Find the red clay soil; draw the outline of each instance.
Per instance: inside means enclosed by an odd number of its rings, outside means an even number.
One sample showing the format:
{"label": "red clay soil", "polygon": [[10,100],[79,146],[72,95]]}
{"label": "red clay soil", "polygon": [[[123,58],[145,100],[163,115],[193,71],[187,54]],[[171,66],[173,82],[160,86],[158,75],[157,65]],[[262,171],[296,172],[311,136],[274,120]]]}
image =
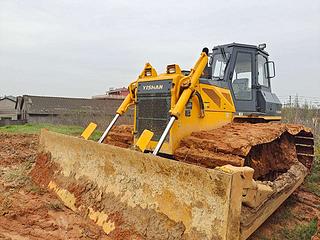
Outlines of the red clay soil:
{"label": "red clay soil", "polygon": [[316,218],[318,219],[318,232],[313,236],[312,240],[320,240],[320,197],[317,196],[309,192],[305,191],[301,188],[300,190],[294,192],[290,198],[278,209],[276,211],[271,217],[266,220],[248,240],[275,239],[298,239],[296,238],[291,238],[287,236],[284,230],[285,229],[289,231],[297,227],[308,224],[312,220]]}
{"label": "red clay soil", "polygon": [[35,183],[42,187],[46,187],[53,178],[54,172],[55,170],[56,172],[57,168],[53,163],[52,161],[47,161],[48,158],[51,158],[46,154],[41,153],[36,156],[36,169],[35,167],[31,170],[30,175]]}
{"label": "red clay soil", "polygon": [[[36,193],[28,192],[23,189],[6,194],[0,194],[0,202],[2,202],[0,212],[0,239],[106,239],[106,236],[98,226],[75,214],[72,210],[68,209],[61,203],[57,200],[55,196],[47,192],[41,193]],[[0,189],[2,192],[9,191],[12,189],[7,189],[2,185]]]}
{"label": "red clay soil", "polygon": [[176,149],[174,155],[177,160],[199,165],[210,168],[227,164],[238,166],[246,165],[255,169],[254,178],[261,178],[276,171],[285,171],[289,169],[293,162],[297,161],[294,136],[302,131],[309,131],[298,125],[292,125],[276,123],[261,123],[257,124],[243,123],[231,123],[220,128],[207,131],[203,131],[195,132],[181,141],[179,148]]}
{"label": "red clay soil", "polygon": [[117,125],[119,126],[114,126],[110,132],[109,133],[107,137],[104,141],[104,143],[116,146],[125,148],[129,148],[133,143],[133,126],[131,125]]}
{"label": "red clay soil", "polygon": [[[78,215],[71,210],[67,208],[59,201],[55,195],[33,183],[31,179],[28,175],[31,169],[36,156],[38,145],[38,135],[26,135],[4,134],[0,133],[0,239],[4,239],[8,240],[13,239],[38,239],[53,239],[111,239],[95,223]],[[48,176],[37,176],[42,179],[49,179]]]}
{"label": "red clay soil", "polygon": [[0,152],[1,166],[8,166],[14,164],[22,163],[23,161],[28,160],[34,157],[37,152],[38,140],[38,136],[29,134],[27,135],[19,135],[7,134],[1,133],[0,138]]}

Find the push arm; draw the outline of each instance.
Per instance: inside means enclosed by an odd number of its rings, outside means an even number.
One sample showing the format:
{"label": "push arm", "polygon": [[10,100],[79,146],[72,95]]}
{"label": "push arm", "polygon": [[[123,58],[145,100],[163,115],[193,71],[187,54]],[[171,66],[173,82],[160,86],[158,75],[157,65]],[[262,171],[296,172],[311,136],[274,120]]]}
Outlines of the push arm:
{"label": "push arm", "polygon": [[153,155],[157,155],[160,150],[163,143],[166,137],[174,123],[176,119],[178,119],[185,106],[193,93],[201,75],[207,64],[208,60],[208,49],[204,48],[198,60],[188,76],[184,78],[181,82],[183,82],[187,81],[189,85],[182,93],[177,102],[174,108],[171,112],[171,117],[158,143],[153,152]]}
{"label": "push arm", "polygon": [[137,86],[137,82],[142,78],[154,77],[157,76],[157,73],[153,67],[148,63],[147,62],[143,70],[140,74],[137,80],[131,83],[128,88],[129,92],[129,93],[124,100],[118,109],[117,109],[115,117],[113,119],[106,129],[101,137],[98,142],[102,143],[117,120],[122,114],[126,112],[129,106],[135,103],[135,91]]}
{"label": "push arm", "polygon": [[195,89],[195,87],[198,83],[201,75],[206,66],[208,61],[208,57],[206,52],[203,51],[200,57],[193,68],[188,76],[181,80],[184,81],[189,81],[189,87],[184,90],[178,100],[174,108],[171,112],[171,115],[175,117],[175,118],[179,118],[180,115],[184,109],[185,106],[193,93]]}

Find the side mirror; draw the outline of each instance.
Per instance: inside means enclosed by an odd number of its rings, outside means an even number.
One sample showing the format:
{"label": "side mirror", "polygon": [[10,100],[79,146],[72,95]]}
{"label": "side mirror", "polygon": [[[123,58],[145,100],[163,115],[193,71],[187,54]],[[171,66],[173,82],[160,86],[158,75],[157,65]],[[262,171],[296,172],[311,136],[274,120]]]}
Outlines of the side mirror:
{"label": "side mirror", "polygon": [[213,63],[213,55],[211,54],[209,54],[209,65],[210,67]]}
{"label": "side mirror", "polygon": [[264,68],[265,71],[264,72],[266,76],[264,77],[269,78],[274,78],[275,76],[275,65],[273,61],[267,61],[266,63],[265,61]]}

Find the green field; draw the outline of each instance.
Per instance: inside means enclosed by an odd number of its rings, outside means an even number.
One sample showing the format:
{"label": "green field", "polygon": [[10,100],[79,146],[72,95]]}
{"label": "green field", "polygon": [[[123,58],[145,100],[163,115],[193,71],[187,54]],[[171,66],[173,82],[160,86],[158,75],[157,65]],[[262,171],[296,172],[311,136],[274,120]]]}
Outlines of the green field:
{"label": "green field", "polygon": [[[80,136],[84,129],[83,127],[77,126],[56,125],[48,124],[26,124],[24,125],[11,125],[0,127],[0,133],[3,132],[8,133],[29,134],[36,134],[40,133],[40,130],[44,128],[54,132],[75,136]],[[93,140],[98,140],[102,134],[101,132],[96,130],[91,136],[90,139]]]}

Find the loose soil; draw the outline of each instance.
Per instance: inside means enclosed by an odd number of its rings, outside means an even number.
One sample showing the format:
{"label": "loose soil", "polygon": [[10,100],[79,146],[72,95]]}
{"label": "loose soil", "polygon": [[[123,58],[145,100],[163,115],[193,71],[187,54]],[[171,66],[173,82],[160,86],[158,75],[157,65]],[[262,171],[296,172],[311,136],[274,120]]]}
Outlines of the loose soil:
{"label": "loose soil", "polygon": [[[55,195],[43,188],[33,182],[30,174],[32,171],[37,152],[38,142],[38,135],[33,135],[0,134],[0,239],[114,239],[109,237],[94,223],[91,220],[83,218],[64,206]],[[302,188],[297,191],[254,233],[250,240],[267,239],[287,239],[283,232],[283,229],[292,229],[299,225],[309,223],[310,220],[319,216],[320,197],[306,191]],[[122,239],[131,239],[131,236],[126,236]],[[128,146],[132,139],[127,138]],[[127,132],[133,131],[129,128],[125,128]],[[120,135],[114,134],[114,138]],[[34,172],[34,176],[40,177]]]}
{"label": "loose soil", "polygon": [[128,148],[133,145],[133,126],[131,125],[117,125],[119,126],[114,126],[110,132],[109,133],[107,137],[104,141],[104,143],[112,145],[119,147]]}
{"label": "loose soil", "polygon": [[32,169],[37,152],[38,142],[38,135],[33,135],[0,134],[0,239],[19,239],[17,240],[31,239],[111,239],[94,222],[83,218],[64,206],[55,195],[45,189],[41,188],[33,182],[29,174]]}

